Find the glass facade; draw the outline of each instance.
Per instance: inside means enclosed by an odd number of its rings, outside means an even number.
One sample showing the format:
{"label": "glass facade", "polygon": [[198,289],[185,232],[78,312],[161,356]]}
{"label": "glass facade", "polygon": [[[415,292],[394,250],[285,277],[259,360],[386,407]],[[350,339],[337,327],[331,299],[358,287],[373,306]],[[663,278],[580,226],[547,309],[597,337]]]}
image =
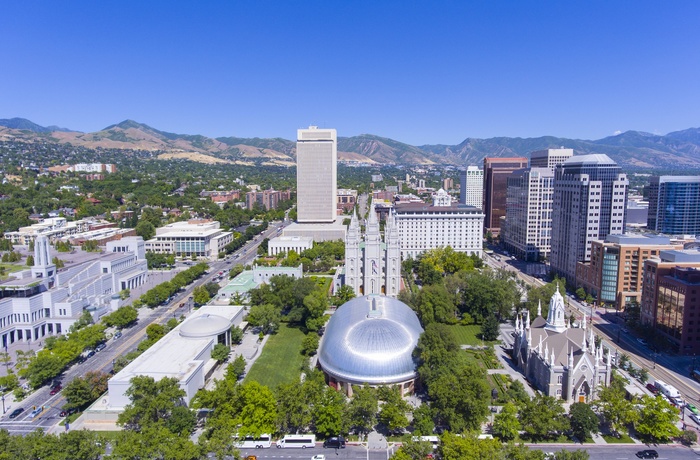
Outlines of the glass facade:
{"label": "glass facade", "polygon": [[661,176],[651,178],[649,190],[649,203],[648,228],[662,233],[673,234],[700,234],[700,176]]}
{"label": "glass facade", "polygon": [[611,303],[616,303],[619,256],[619,248],[607,247],[604,250],[600,297],[602,302]]}

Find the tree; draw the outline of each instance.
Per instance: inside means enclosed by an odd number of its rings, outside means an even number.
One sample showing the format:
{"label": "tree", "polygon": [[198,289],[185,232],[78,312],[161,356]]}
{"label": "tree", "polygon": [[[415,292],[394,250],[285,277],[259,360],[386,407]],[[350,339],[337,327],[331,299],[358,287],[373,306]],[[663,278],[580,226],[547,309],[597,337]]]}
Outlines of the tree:
{"label": "tree", "polygon": [[412,422],[414,430],[414,434],[426,436],[432,434],[435,428],[432,411],[428,404],[422,404],[413,410],[413,420]]}
{"label": "tree", "polygon": [[440,284],[426,285],[420,292],[418,302],[417,313],[421,321],[424,326],[434,321],[442,323],[456,323],[455,306],[444,285]]}
{"label": "tree", "polygon": [[277,308],[270,304],[265,304],[261,305],[256,305],[251,308],[247,318],[250,325],[260,327],[263,333],[267,334],[275,332],[278,329],[280,321],[280,314]]}
{"label": "tree", "polygon": [[496,341],[499,335],[500,325],[498,320],[495,315],[489,315],[483,322],[481,326],[481,335],[483,340],[488,341]]}
{"label": "tree", "polygon": [[619,433],[628,425],[637,421],[639,413],[631,402],[625,398],[625,383],[623,379],[613,372],[610,385],[601,387],[598,394],[598,399],[593,402],[593,407],[602,415],[603,421],[607,424],[610,431],[619,437]]}
{"label": "tree", "polygon": [[230,328],[231,342],[233,344],[241,344],[244,336],[244,333],[242,329],[238,326],[235,325]]}
{"label": "tree", "polygon": [[563,407],[561,401],[549,396],[538,394],[531,400],[525,403],[521,409],[519,415],[519,420],[526,435],[533,440],[541,440],[553,437],[569,428],[569,420],[565,416]]}
{"label": "tree", "polygon": [[155,236],[156,232],[155,228],[151,222],[145,221],[139,221],[134,230],[135,230],[136,235],[141,237],[146,241],[151,239]]}
{"label": "tree", "polygon": [[239,380],[245,373],[246,361],[243,355],[238,355],[233,362],[228,365],[226,371],[226,378],[231,379],[235,381]]}
{"label": "tree", "polygon": [[131,385],[125,394],[131,401],[118,417],[117,424],[128,430],[139,431],[153,426],[159,422],[165,422],[171,415],[175,407],[183,405],[183,399],[186,394],[179,386],[177,379],[173,378],[163,378],[156,382],[151,376],[137,376],[131,379]]}
{"label": "tree", "polygon": [[226,345],[221,343],[217,343],[213,348],[211,352],[211,358],[216,360],[219,364],[220,363],[227,361],[231,352],[230,348]]}
{"label": "tree", "polygon": [[380,387],[380,397],[384,402],[381,407],[378,417],[379,422],[387,428],[391,432],[402,432],[405,427],[408,426],[409,422],[407,415],[410,410],[408,403],[401,397],[400,390],[396,388]]}
{"label": "tree", "polygon": [[305,430],[311,424],[312,418],[312,405],[310,402],[310,392],[315,390],[312,379],[307,378],[303,383],[296,382],[280,384],[275,391],[278,411],[277,427],[280,432],[287,432],[294,433]]}
{"label": "tree", "polygon": [[343,415],[345,407],[345,397],[339,392],[329,387],[325,387],[321,393],[317,404],[314,405],[313,412],[313,422],[316,428],[317,433],[327,437],[344,432]]}
{"label": "tree", "polygon": [[642,406],[639,412],[639,420],[635,423],[635,427],[640,437],[650,442],[659,443],[667,442],[671,439],[680,435],[680,431],[675,425],[679,417],[679,411],[664,398],[660,396],[652,397],[646,395],[642,397]]}
{"label": "tree", "polygon": [[110,327],[114,326],[120,329],[127,327],[135,323],[138,318],[138,312],[133,306],[124,306],[103,317],[102,321],[105,326]]}
{"label": "tree", "polygon": [[275,398],[271,390],[255,381],[250,381],[240,386],[238,393],[238,398],[234,402],[236,413],[232,421],[234,425],[239,426],[239,435],[256,437],[264,433],[270,433],[275,432],[277,416],[277,408]]}
{"label": "tree", "polygon": [[99,398],[103,393],[107,391],[107,383],[110,375],[100,372],[90,371],[83,377],[77,377],[70,382],[62,391],[63,395],[67,402],[65,406],[67,408],[83,409],[84,408]]}
{"label": "tree", "polygon": [[516,438],[521,428],[520,423],[517,417],[517,408],[514,404],[509,402],[503,406],[501,412],[494,416],[493,429],[493,434],[499,439],[504,442],[510,441]]}
{"label": "tree", "polygon": [[428,442],[412,441],[414,440],[410,439],[404,442],[403,442],[401,447],[392,458],[394,460],[423,460],[435,454],[434,453],[433,445]]}
{"label": "tree", "polygon": [[337,306],[342,305],[355,297],[354,289],[349,285],[345,284],[340,287],[336,293],[333,299],[333,304]]}
{"label": "tree", "polygon": [[28,254],[26,261],[26,265],[31,267],[32,266],[33,266],[35,262],[34,260],[34,256],[30,254],[29,256]]}
{"label": "tree", "polygon": [[377,419],[377,410],[378,402],[376,390],[368,386],[353,387],[353,396],[347,406],[347,414],[346,419],[350,427],[352,427],[360,433],[367,433],[372,431]]}
{"label": "tree", "polygon": [[302,342],[302,346],[301,353],[307,356],[311,356],[315,354],[318,348],[319,344],[319,338],[318,334],[314,332],[309,332],[311,333],[306,334]]}
{"label": "tree", "polygon": [[193,299],[196,305],[203,305],[207,303],[211,298],[207,289],[203,286],[197,286],[193,291]]}
{"label": "tree", "polygon": [[594,411],[587,403],[577,402],[572,404],[569,410],[570,426],[575,437],[582,443],[591,436],[592,433],[598,431],[598,418]]}

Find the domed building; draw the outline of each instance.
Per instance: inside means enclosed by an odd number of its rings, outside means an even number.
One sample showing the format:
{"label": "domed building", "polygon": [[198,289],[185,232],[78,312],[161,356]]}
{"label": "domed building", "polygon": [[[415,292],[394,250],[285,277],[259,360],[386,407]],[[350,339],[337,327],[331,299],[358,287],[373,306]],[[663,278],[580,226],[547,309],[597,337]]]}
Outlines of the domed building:
{"label": "domed building", "polygon": [[326,375],[329,385],[344,392],[350,396],[352,392],[352,385],[368,384],[372,386],[388,385],[400,387],[402,395],[415,391],[416,363],[413,357],[413,352],[423,330],[414,311],[404,303],[394,298],[377,295],[368,295],[350,300],[337,309],[331,318],[319,348],[318,364]]}

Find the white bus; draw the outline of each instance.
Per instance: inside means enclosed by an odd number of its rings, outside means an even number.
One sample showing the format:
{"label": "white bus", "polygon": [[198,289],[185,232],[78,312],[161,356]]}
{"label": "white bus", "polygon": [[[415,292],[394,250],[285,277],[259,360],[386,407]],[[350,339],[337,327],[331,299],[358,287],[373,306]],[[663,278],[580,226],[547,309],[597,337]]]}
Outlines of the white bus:
{"label": "white bus", "polygon": [[248,436],[242,437],[236,437],[234,441],[235,447],[240,448],[270,448],[272,444],[271,438],[271,434],[262,434],[258,437]]}
{"label": "white bus", "polygon": [[286,435],[281,439],[276,442],[276,448],[314,448],[316,443],[315,435],[301,434],[303,435]]}
{"label": "white bus", "polygon": [[433,450],[437,450],[439,442],[439,437],[437,436],[419,436],[421,437],[414,436],[413,438],[412,436],[412,441],[417,442],[423,442],[430,443],[432,446]]}

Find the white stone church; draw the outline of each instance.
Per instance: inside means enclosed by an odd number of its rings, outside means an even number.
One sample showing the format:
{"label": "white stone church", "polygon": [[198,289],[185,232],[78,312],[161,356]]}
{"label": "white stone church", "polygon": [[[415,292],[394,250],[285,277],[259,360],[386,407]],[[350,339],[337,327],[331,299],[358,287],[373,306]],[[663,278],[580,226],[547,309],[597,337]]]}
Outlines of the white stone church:
{"label": "white stone church", "polygon": [[516,317],[516,327],[513,355],[514,362],[529,381],[538,389],[547,395],[562,399],[566,402],[588,402],[597,398],[597,391],[601,385],[609,386],[612,368],[610,353],[603,357],[603,346],[596,347],[594,342],[593,327],[587,328],[585,315],[579,327],[573,327],[567,323],[564,300],[558,289],[550,300],[548,315],[546,321],[541,315],[541,306],[538,305],[537,317],[530,324],[530,313]]}
{"label": "white stone church", "polygon": [[345,283],[353,288],[354,293],[358,296],[373,294],[379,294],[394,297],[398,296],[401,286],[401,253],[398,229],[393,215],[389,214],[385,222],[383,242],[374,205],[372,203],[363,240],[357,215],[354,213],[346,234],[345,245]]}

